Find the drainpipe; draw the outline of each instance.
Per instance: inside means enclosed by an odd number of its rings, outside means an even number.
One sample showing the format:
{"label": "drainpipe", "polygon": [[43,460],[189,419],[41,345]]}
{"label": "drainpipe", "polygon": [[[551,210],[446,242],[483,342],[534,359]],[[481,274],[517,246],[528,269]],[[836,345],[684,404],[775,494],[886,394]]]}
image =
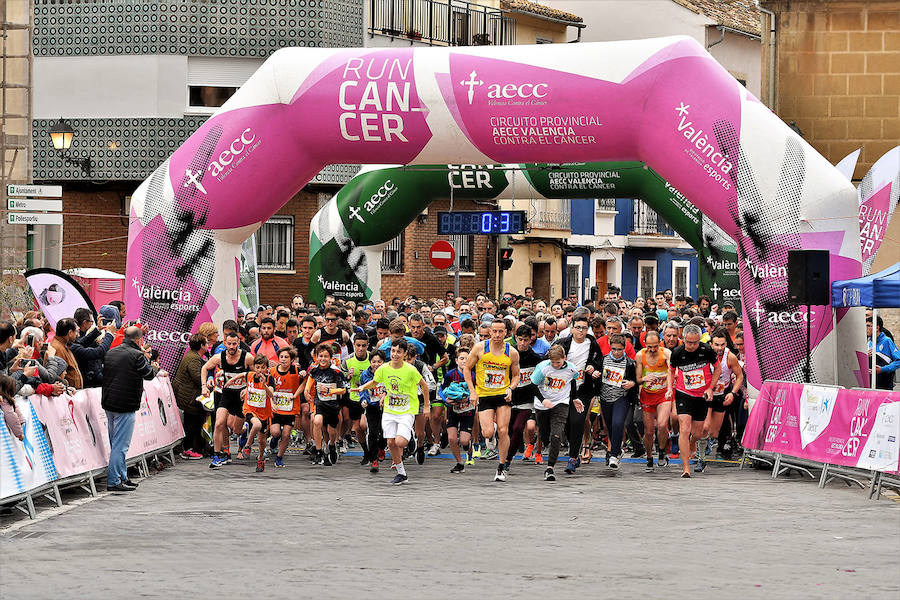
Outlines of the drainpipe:
{"label": "drainpipe", "polygon": [[768,106],[774,113],[775,109],[776,94],[775,91],[775,57],[776,21],[774,12],[761,7],[758,0],[756,0],[756,7],[762,13],[768,15],[769,21],[769,45],[766,69],[768,80]]}
{"label": "drainpipe", "polygon": [[706,46],[707,50],[719,44],[724,41],[725,33],[725,28],[721,26],[716,27],[720,32],[720,37],[718,40],[714,41]]}

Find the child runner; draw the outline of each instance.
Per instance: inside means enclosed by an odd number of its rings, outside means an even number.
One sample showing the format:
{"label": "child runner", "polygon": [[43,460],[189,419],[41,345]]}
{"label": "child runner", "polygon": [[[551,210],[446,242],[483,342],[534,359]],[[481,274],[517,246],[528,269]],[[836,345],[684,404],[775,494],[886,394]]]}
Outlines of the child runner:
{"label": "child runner", "polygon": [[[532,383],[536,386],[535,393],[537,397],[534,402],[541,442],[545,448],[549,446],[547,465],[544,475],[544,481],[556,481],[553,468],[557,462],[563,433],[568,419],[570,396],[573,383],[579,376],[579,368],[566,360],[565,350],[559,345],[553,345],[548,351],[547,358],[536,366],[531,378]],[[584,406],[581,400],[576,397],[574,403],[576,410],[580,413],[584,411]]]}
{"label": "child runner", "polygon": [[393,467],[398,471],[392,482],[395,486],[409,481],[402,459],[403,451],[412,436],[415,415],[419,413],[419,392],[427,402],[428,396],[428,387],[420,372],[404,360],[407,353],[408,343],[403,339],[392,341],[390,362],[383,365],[375,372],[374,379],[355,391],[361,391],[374,388],[378,384],[383,384],[386,390],[382,423],[383,434],[388,442]]}
{"label": "child runner", "polygon": [[[359,442],[362,448],[363,455],[359,465],[365,465],[370,462],[367,442],[366,438],[367,420],[365,416],[365,408],[360,402],[359,394],[352,392],[342,398],[343,413],[345,418],[355,431]],[[359,387],[362,373],[370,367],[370,360],[368,349],[369,339],[364,333],[356,333],[353,338],[354,354],[343,361],[342,369],[349,382],[350,388]]]}
{"label": "child runner", "polygon": [[[332,365],[333,350],[332,343],[328,341],[319,344],[315,349],[316,366],[310,369],[307,381],[306,394],[308,399],[315,402],[316,413],[313,422],[313,434],[316,451],[314,463],[329,466],[336,464],[338,456],[336,444],[338,436],[340,406],[338,396],[346,392],[346,380],[341,371]],[[326,439],[329,445],[325,453],[325,443]]]}
{"label": "child runner", "polygon": [[[382,403],[385,393],[384,386],[379,384],[373,389],[359,392],[360,403],[365,409],[365,414],[367,423],[368,439],[367,443],[368,451],[367,460],[371,463],[370,472],[376,474],[379,470],[379,461],[384,459],[384,452],[386,445],[382,432],[381,422],[383,414]],[[363,385],[373,380],[374,374],[386,361],[385,353],[381,350],[374,350],[369,357],[370,365],[360,376],[360,384]]]}
{"label": "child runner", "polygon": [[444,401],[449,408],[447,412],[447,422],[448,442],[457,464],[449,471],[454,474],[464,473],[465,467],[460,450],[460,445],[467,456],[466,463],[469,455],[472,430],[475,414],[475,404],[471,398],[462,373],[469,355],[469,348],[459,348],[456,355],[457,367],[446,373],[438,393],[439,397]]}
{"label": "child runner", "polygon": [[225,384],[226,389],[235,378],[246,378],[246,387],[242,392],[244,416],[250,424],[250,429],[245,446],[238,451],[238,458],[249,458],[254,438],[258,437],[259,451],[256,472],[263,472],[265,467],[265,459],[264,452],[268,426],[268,422],[272,414],[273,382],[269,374],[268,359],[265,355],[260,354],[254,358],[252,372],[235,376]]}
{"label": "child runner", "polygon": [[430,399],[430,394],[432,390],[436,390],[436,384],[433,374],[424,361],[418,358],[420,353],[418,347],[412,344],[409,344],[406,351],[405,360],[419,371],[426,383],[427,389],[430,391],[424,396],[419,397],[418,413],[414,422],[415,440],[414,448],[411,448],[407,454],[411,456],[414,452],[416,462],[420,465],[424,464],[426,454],[424,446],[425,442],[425,420],[424,415],[429,414],[424,407],[431,402],[426,402],[425,398]]}
{"label": "child runner", "polygon": [[274,439],[278,439],[278,449],[275,461],[275,467],[284,467],[283,457],[290,442],[294,422],[300,411],[300,396],[302,392],[300,369],[292,363],[296,357],[296,349],[292,346],[279,348],[277,356],[280,363],[269,371],[274,383],[273,388],[274,392],[272,403],[273,412],[270,432]]}
{"label": "child runner", "polygon": [[600,400],[601,409],[610,442],[610,458],[608,466],[611,469],[619,469],[622,442],[626,421],[630,408],[629,392],[636,386],[636,370],[634,360],[626,356],[626,341],[624,335],[618,333],[609,336],[610,353],[603,358],[601,375]]}

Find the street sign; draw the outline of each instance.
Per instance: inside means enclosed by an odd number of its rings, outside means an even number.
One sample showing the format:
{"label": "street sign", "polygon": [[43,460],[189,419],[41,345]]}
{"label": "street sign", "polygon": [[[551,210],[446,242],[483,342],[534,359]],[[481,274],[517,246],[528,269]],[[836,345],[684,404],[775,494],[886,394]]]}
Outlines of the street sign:
{"label": "street sign", "polygon": [[22,199],[16,198],[8,198],[8,210],[38,211],[62,211],[62,200],[43,200],[26,198]]}
{"label": "street sign", "polygon": [[52,198],[62,198],[62,186],[58,185],[32,185],[12,184],[7,186],[7,196],[26,196]]}
{"label": "street sign", "polygon": [[452,245],[448,241],[439,240],[432,245],[429,252],[430,261],[433,266],[438,269],[448,269],[453,265],[455,256],[455,251]]}
{"label": "street sign", "polygon": [[26,213],[8,213],[8,224],[13,225],[63,225],[63,214]]}

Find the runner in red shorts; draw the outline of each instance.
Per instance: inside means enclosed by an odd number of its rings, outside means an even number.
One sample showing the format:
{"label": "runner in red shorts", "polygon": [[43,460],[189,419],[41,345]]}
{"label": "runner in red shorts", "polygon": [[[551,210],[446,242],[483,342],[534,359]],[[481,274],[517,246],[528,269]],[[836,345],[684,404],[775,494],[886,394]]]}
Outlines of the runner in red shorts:
{"label": "runner in red shorts", "polygon": [[640,397],[644,427],[644,443],[647,453],[647,470],[653,470],[653,439],[655,430],[659,446],[658,455],[658,465],[664,467],[668,465],[667,447],[669,436],[669,423],[672,401],[666,398],[667,379],[670,355],[670,350],[660,347],[660,338],[657,332],[652,330],[645,333],[644,348],[636,354],[636,379],[641,386]]}

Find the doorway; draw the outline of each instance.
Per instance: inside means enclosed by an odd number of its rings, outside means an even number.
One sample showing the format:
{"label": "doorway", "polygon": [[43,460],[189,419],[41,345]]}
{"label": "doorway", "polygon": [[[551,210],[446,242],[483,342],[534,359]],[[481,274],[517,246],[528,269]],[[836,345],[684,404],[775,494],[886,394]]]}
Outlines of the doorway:
{"label": "doorway", "polygon": [[604,298],[607,291],[608,282],[607,269],[609,260],[597,260],[595,264],[595,284],[597,289],[598,299],[602,300]]}
{"label": "doorway", "polygon": [[535,297],[545,299],[549,306],[553,299],[550,296],[550,263],[532,263],[532,273],[531,284],[534,289]]}

